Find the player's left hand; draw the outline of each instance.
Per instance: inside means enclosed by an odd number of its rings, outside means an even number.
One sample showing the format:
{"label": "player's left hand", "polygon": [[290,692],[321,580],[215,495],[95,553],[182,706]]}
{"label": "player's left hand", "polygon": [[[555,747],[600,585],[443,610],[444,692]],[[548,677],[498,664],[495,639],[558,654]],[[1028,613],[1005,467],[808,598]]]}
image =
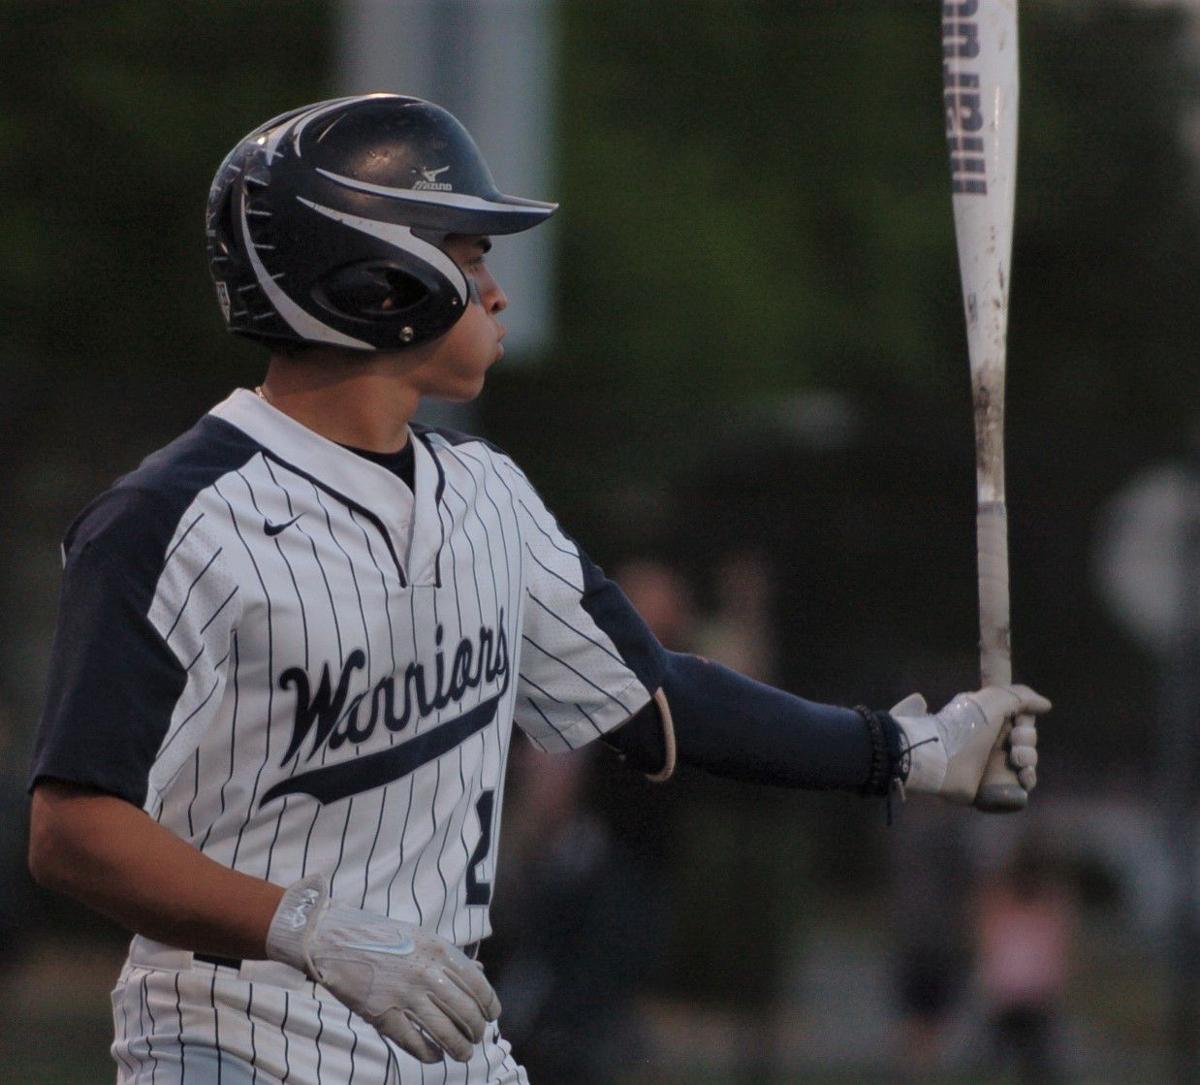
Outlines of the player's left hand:
{"label": "player's left hand", "polygon": [[315,874],[291,886],[283,896],[271,924],[266,944],[269,957],[305,972],[400,1047],[423,1063],[440,1062],[444,1055],[466,1063],[484,1037],[486,1025],[499,1017],[500,1002],[480,967],[455,946],[421,927],[332,902],[328,880]]}
{"label": "player's left hand", "polygon": [[1009,764],[1027,793],[1036,785],[1037,741],[1035,717],[1050,711],[1051,703],[1025,685],[988,686],[978,691],[956,695],[939,713],[929,715],[924,698],[915,693],[892,708],[890,714],[902,730],[911,761],[905,784],[907,790],[935,794],[953,803],[973,803],[989,756],[1005,724],[1014,722],[1006,743]]}

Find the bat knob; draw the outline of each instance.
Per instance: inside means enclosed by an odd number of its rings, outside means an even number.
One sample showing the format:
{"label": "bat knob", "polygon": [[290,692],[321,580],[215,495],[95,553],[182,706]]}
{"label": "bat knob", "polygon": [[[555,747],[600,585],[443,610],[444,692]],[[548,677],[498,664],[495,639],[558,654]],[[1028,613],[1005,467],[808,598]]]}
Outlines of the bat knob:
{"label": "bat knob", "polygon": [[1018,782],[990,782],[985,780],[980,786],[975,798],[974,805],[980,810],[991,813],[1016,812],[1026,808],[1028,801],[1028,794]]}

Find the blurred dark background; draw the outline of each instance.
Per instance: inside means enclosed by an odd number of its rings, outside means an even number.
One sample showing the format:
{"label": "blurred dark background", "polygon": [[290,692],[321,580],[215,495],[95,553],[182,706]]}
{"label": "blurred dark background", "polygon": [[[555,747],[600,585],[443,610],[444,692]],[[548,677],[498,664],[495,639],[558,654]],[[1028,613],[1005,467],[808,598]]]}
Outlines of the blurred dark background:
{"label": "blurred dark background", "polygon": [[[647,610],[663,604],[659,634],[816,699],[887,706],[917,688],[934,704],[977,681],[971,397],[941,116],[939,5],[929,0],[544,0],[443,3],[447,19],[483,18],[496,32],[536,10],[552,50],[548,190],[528,195],[557,199],[551,333],[497,369],[468,423],[515,455],[569,529]],[[1006,1034],[987,975],[984,918],[1001,913],[1009,864],[1033,848],[1045,888],[1044,929],[1066,930],[1063,975],[1048,979],[1049,1056],[1064,1080],[1171,1081],[1171,921],[1171,844],[1162,834],[1162,659],[1113,616],[1096,574],[1106,507],[1141,472],[1194,454],[1200,413],[1196,381],[1200,15],[1195,5],[1108,0],[1026,0],[1021,6],[1021,117],[1009,343],[1008,476],[1016,676],[1055,700],[1041,739],[1042,781],[1028,814],[1004,820],[907,804],[888,829],[882,808],[848,797],[755,792],[690,776],[657,791],[599,755],[569,797],[626,861],[641,939],[611,997],[630,1006],[605,1071],[551,1070],[540,1081],[982,1080],[1029,1055],[1029,1033]],[[204,265],[203,207],[211,174],[233,141],[271,114],[345,89],[344,6],[332,0],[81,3],[1,3],[0,220],[5,334],[0,342],[0,755],[0,1003],[0,1078],[79,1083],[107,1077],[105,989],[121,956],[121,935],[30,887],[23,871],[24,777],[41,700],[64,528],[91,496],[237,386],[257,383],[261,353],[223,333]],[[463,37],[454,58],[484,87],[494,77]]]}

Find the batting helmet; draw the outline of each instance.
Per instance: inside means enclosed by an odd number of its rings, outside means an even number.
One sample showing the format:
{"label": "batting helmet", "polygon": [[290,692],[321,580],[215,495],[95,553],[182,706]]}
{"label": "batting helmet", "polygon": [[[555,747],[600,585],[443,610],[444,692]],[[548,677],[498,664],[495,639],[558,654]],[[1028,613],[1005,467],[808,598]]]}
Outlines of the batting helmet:
{"label": "batting helmet", "polygon": [[502,195],[470,134],[447,110],[421,99],[387,93],[327,100],[282,114],[250,133],[226,156],[211,185],[206,219],[209,265],[228,330],[259,340],[329,345],[360,351],[394,350],[441,336],[461,317],[471,296],[467,278],[443,248],[449,234],[507,234],[530,228],[548,217],[558,205]]}

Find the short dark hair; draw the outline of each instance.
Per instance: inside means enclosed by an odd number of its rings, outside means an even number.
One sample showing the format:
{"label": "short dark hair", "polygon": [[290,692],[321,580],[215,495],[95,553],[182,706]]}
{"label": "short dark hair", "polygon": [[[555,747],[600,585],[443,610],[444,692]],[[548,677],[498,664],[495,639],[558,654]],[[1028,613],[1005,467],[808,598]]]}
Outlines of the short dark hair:
{"label": "short dark hair", "polygon": [[269,346],[271,354],[287,360],[297,360],[313,350],[313,344],[283,340],[272,342]]}

